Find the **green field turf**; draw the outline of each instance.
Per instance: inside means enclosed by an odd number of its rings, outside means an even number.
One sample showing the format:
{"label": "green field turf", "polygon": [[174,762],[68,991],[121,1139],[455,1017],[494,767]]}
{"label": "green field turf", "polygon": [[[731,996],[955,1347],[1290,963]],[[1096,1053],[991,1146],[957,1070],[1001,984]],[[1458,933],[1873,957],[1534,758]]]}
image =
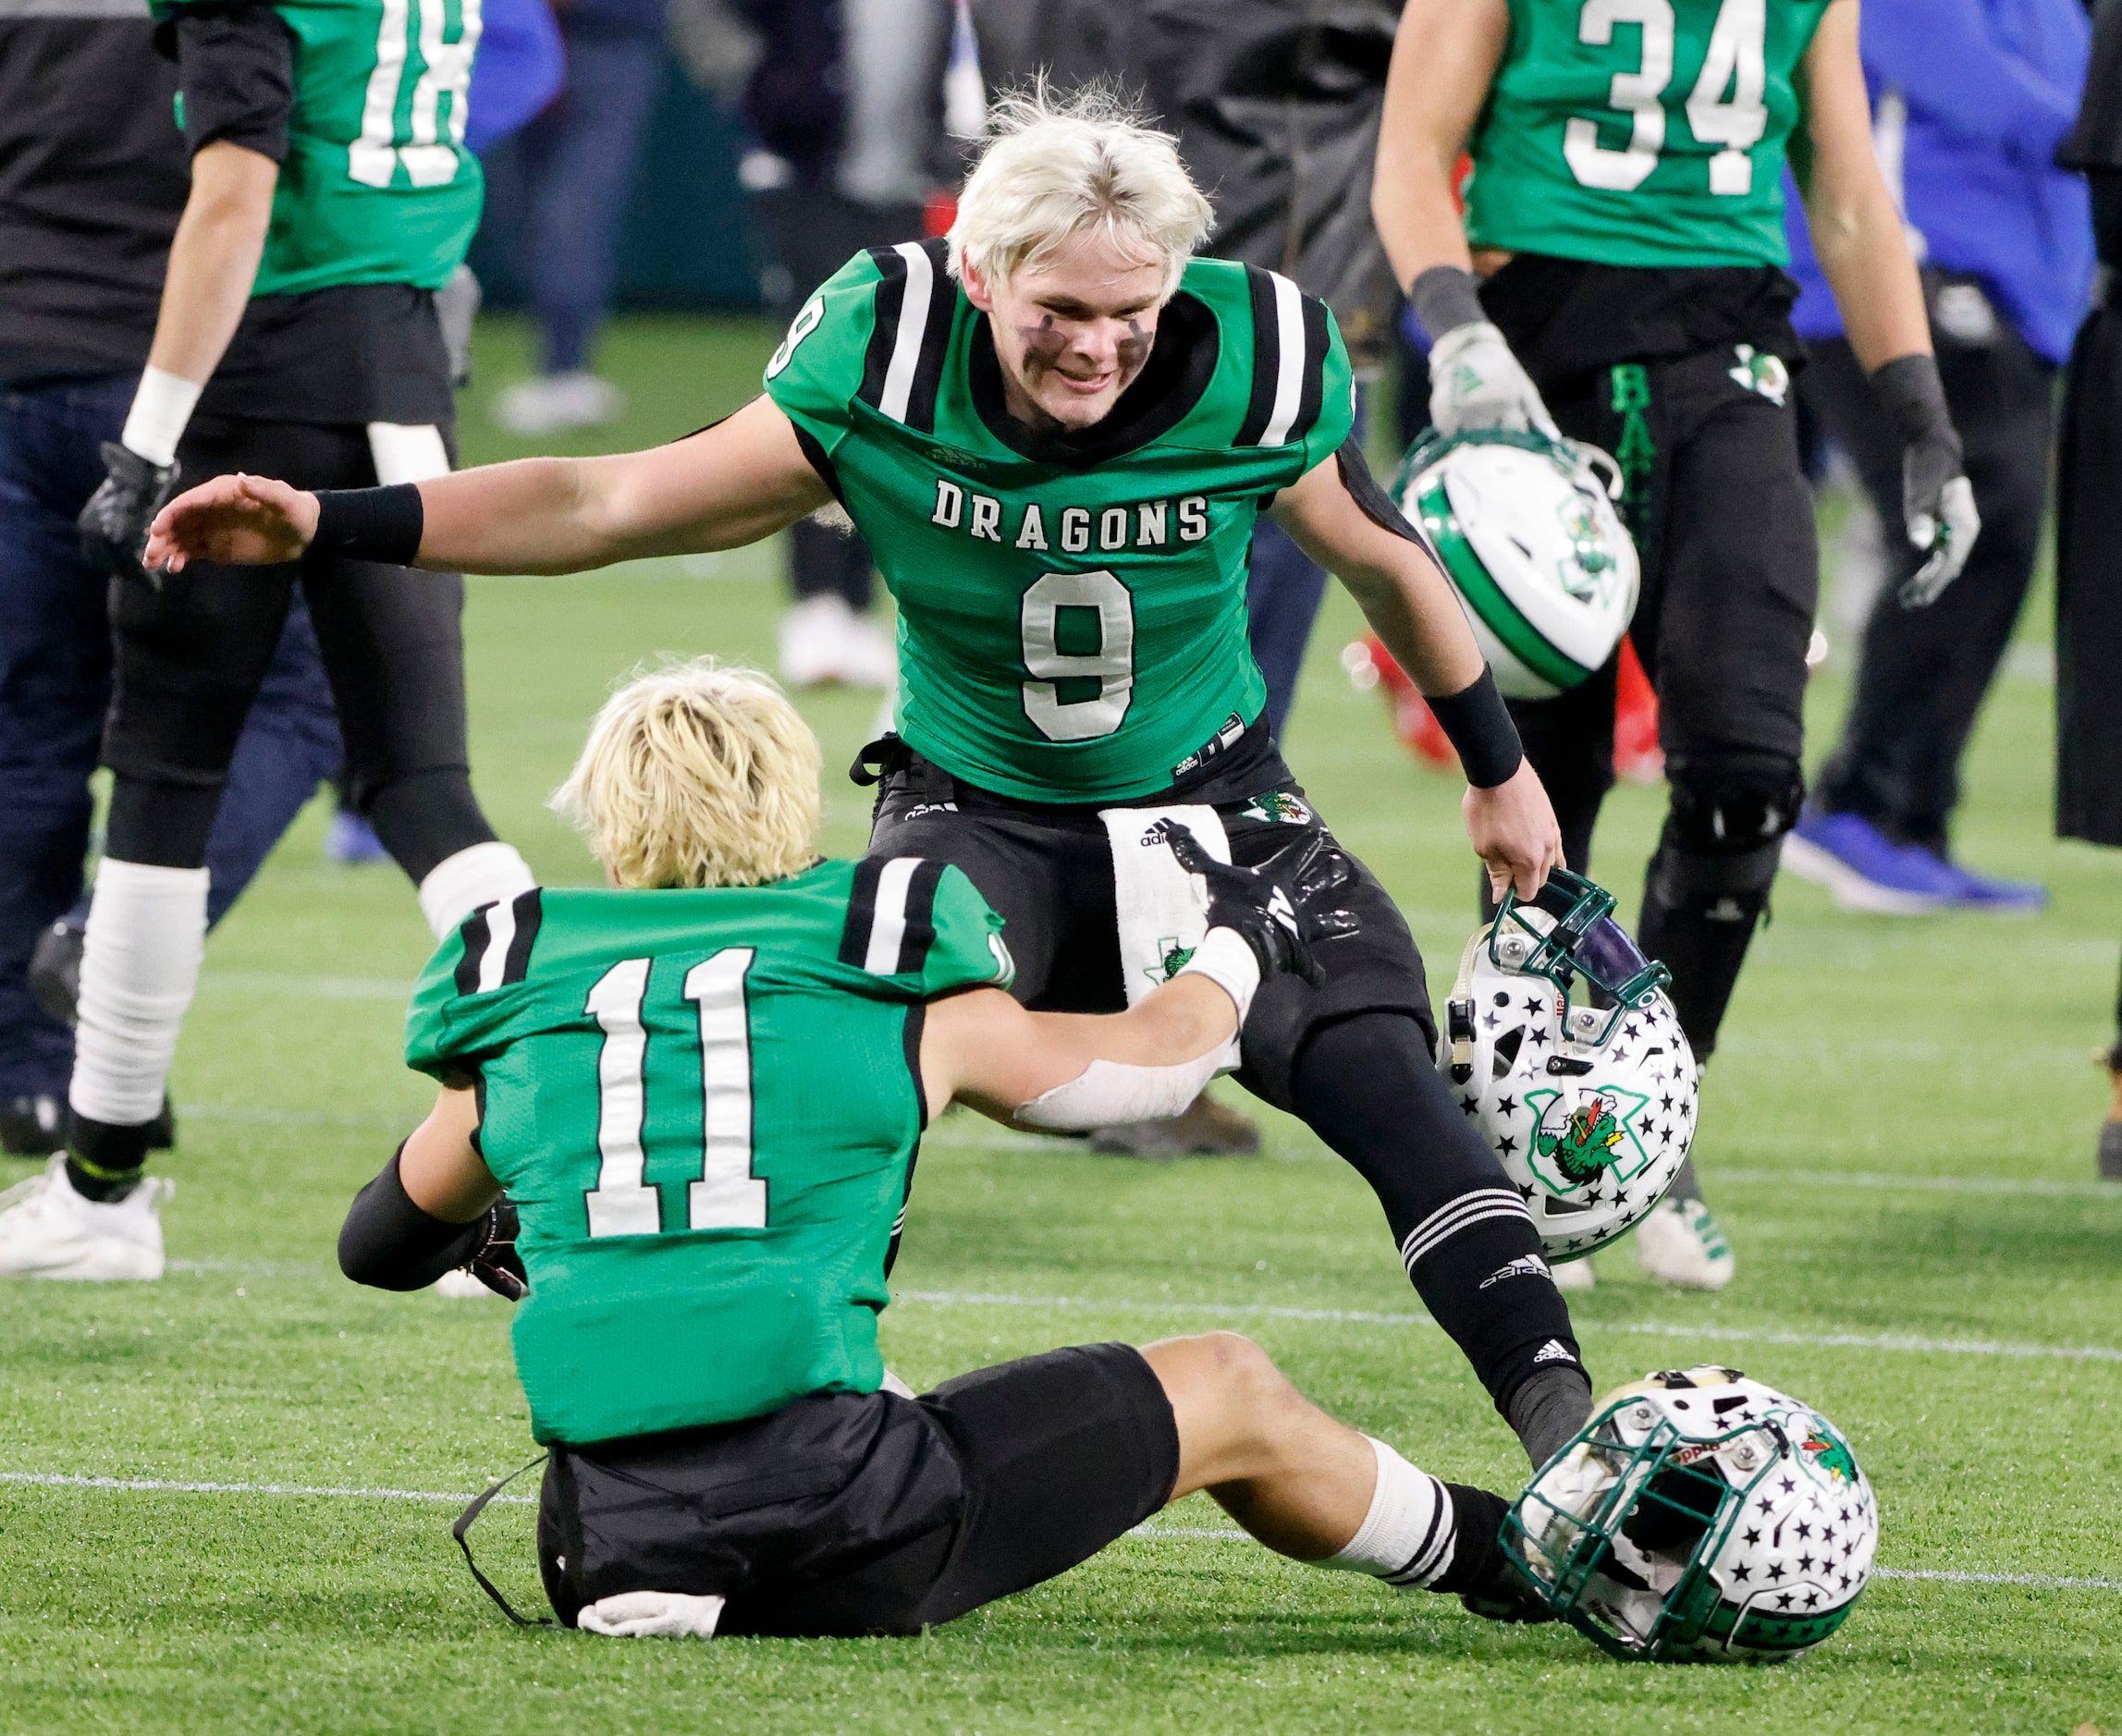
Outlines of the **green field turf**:
{"label": "green field turf", "polygon": [[[1660,1290],[1619,1247],[1576,1313],[1598,1378],[1722,1359],[1814,1400],[1846,1430],[1882,1496],[1886,1567],[1839,1638],[1792,1668],[1625,1669],[1564,1631],[1491,1628],[1444,1601],[1299,1569],[1222,1534],[1229,1522],[1197,1498],[1064,1579],[914,1642],[630,1644],[509,1629],[466,1576],[448,1533],[457,1500],[533,1455],[507,1356],[504,1305],[361,1292],[337,1277],[331,1247],[346,1202],[426,1106],[397,1056],[403,992],[428,947],[410,891],[392,870],[327,867],[313,807],[212,943],[174,1080],[182,1116],[167,1279],[154,1287],[13,1286],[0,1295],[0,1730],[21,1731],[1336,1730],[2066,1730],[2122,1728],[2122,1196],[2089,1180],[2105,1085],[2086,1057],[2110,1032],[2122,891],[2116,859],[2047,837],[2051,692],[2038,679],[2038,621],[1971,753],[1963,849],[1976,865],[2047,879],[2056,901],[2038,921],[1858,919],[1801,883],[1781,886],[1707,1082],[1697,1158],[1741,1260],[1736,1284],[1714,1299]],[[1368,1192],[1297,1124],[1273,1118],[1260,1159],[1140,1166],[951,1116],[928,1140],[885,1346],[915,1384],[1065,1341],[1232,1326],[1255,1334],[1315,1399],[1445,1476],[1514,1485],[1526,1470],[1513,1439],[1403,1279]],[[663,652],[770,658],[779,558],[770,548],[568,580],[473,580],[468,617],[475,776],[497,824],[554,883],[586,881],[587,857],[543,806],[607,683]],[[1434,967],[1447,971],[1469,926],[1473,877],[1451,780],[1417,769],[1337,666],[1355,617],[1337,595],[1321,623],[1288,752],[1324,812],[1399,896]],[[625,438],[677,435],[734,407],[772,336],[762,325],[636,321],[618,333],[610,364],[636,398]],[[873,721],[874,696],[805,699],[827,747],[829,849],[859,846],[867,803],[837,776]],[[1661,799],[1630,787],[1611,801],[1597,862],[1632,912]],[[482,1531],[486,1564],[526,1607],[539,1608],[526,1507],[495,1507]],[[510,452],[479,409],[523,351],[519,329],[489,325],[465,444],[474,458]],[[247,1486],[215,1492],[55,1485],[66,1476]],[[1846,692],[1832,667],[1814,694],[1820,744]]]}

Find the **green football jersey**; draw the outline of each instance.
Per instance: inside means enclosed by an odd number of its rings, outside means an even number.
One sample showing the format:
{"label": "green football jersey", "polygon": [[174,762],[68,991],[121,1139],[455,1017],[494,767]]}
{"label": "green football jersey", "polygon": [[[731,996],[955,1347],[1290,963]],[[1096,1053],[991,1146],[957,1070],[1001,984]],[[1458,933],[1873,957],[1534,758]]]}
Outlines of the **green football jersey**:
{"label": "green football jersey", "polygon": [[514,1321],[514,1353],[537,1439],[582,1443],[742,1420],[817,1390],[874,1391],[882,1380],[876,1319],[887,1302],[886,1272],[926,1113],[917,1070],[921,1005],[930,996],[981,984],[1006,985],[1012,972],[997,917],[957,868],[910,857],[828,862],[769,886],[694,891],[544,890],[481,909],[439,947],[408,1009],[407,1061],[439,1079],[475,1073],[482,1092],[482,1155],[521,1212],[520,1251],[531,1286]]}
{"label": "green football jersey", "polygon": [[1111,801],[1155,792],[1255,721],[1266,691],[1248,647],[1245,594],[1252,531],[1265,502],[1340,447],[1354,425],[1353,377],[1330,312],[1279,274],[1229,261],[1191,261],[1142,373],[1105,421],[1081,434],[1041,439],[1007,416],[989,325],[945,272],[945,244],[938,240],[859,253],[800,311],[764,380],[867,543],[900,606],[899,732],[914,749],[968,782],[1024,801]]}
{"label": "green football jersey", "polygon": [[[480,0],[272,0],[294,40],[289,150],[281,167],[254,294],[295,294],[344,284],[402,283],[431,290],[442,287],[461,262],[483,209],[483,179],[479,162],[463,145],[472,66],[481,30]],[[175,18],[195,0],[152,0],[157,20]],[[221,0],[196,0],[203,10]]]}
{"label": "green football jersey", "polygon": [[1829,0],[1509,0],[1509,42],[1470,147],[1475,170],[1466,188],[1467,237],[1476,245],[1634,267],[1781,266],[1789,261],[1783,222],[1785,146],[1801,110],[1794,79]]}

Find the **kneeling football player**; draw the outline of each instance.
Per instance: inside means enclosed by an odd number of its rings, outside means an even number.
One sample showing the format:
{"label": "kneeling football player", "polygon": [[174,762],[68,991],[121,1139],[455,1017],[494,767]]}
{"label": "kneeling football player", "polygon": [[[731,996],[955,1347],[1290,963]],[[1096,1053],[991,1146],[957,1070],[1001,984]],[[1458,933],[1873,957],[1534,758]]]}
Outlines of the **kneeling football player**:
{"label": "kneeling football player", "polygon": [[1067,1571],[1178,1497],[1204,1488],[1260,1541],[1295,1559],[1463,1595],[1486,1614],[1537,1609],[1501,1557],[1498,1496],[1441,1482],[1309,1405],[1254,1344],[1234,1335],[1063,1349],[963,1375],[916,1400],[888,1390],[876,1330],[926,1120],[954,1098],[1028,1128],[1073,1129],[1171,1113],[1233,1057],[1234,1038],[1262,976],[1313,971],[1307,937],[1331,916],[1296,907],[1277,879],[1214,861],[1183,830],[1165,841],[1208,888],[1208,935],[1171,980],[1125,1013],[1101,1017],[1028,1012],[1003,992],[1013,970],[998,918],[958,868],[914,857],[818,860],[818,744],[787,702],[761,677],[697,663],[640,679],[608,702],[558,802],[582,824],[614,890],[533,891],[475,911],[430,961],[409,1013],[408,1060],[443,1082],[435,1109],[357,1200],[340,1239],[341,1265],[357,1281],[409,1290],[463,1263],[522,1295],[514,1348],[536,1436],[550,1448],[538,1533],[544,1583],[561,1622],[602,1632],[912,1633]]}

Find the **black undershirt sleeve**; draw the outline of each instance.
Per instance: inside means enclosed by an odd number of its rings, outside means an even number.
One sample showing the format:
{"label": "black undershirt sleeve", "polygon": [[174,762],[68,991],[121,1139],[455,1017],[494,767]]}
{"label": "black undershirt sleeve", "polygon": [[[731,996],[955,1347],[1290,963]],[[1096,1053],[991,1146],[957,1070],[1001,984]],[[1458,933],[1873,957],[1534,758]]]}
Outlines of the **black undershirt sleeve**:
{"label": "black undershirt sleeve", "polygon": [[342,1272],[355,1282],[385,1290],[407,1291],[422,1290],[468,1260],[487,1239],[486,1214],[467,1224],[449,1223],[426,1213],[409,1197],[399,1175],[402,1143],[384,1170],[358,1193],[340,1233],[337,1253]]}
{"label": "black undershirt sleeve", "polygon": [[187,6],[170,25],[178,71],[186,146],[194,154],[210,142],[228,141],[284,164],[289,150],[289,123],[293,104],[293,38],[276,10],[268,4]]}

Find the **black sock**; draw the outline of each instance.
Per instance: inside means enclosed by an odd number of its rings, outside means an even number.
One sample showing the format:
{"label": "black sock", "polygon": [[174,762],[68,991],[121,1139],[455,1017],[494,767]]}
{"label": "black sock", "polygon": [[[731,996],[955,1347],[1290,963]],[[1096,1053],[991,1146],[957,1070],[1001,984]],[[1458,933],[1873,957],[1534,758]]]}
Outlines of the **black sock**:
{"label": "black sock", "polygon": [[1295,1109],[1325,1142],[1361,1173],[1379,1197],[1415,1287],[1440,1325],[1453,1337],[1506,1418],[1519,1388],[1547,1371],[1582,1371],[1567,1309],[1548,1271],[1539,1240],[1517,1191],[1478,1136],[1430,1057],[1418,1023],[1404,1012],[1358,1014],[1316,1031],[1298,1057],[1294,1082]]}
{"label": "black sock", "polygon": [[1536,1468],[1544,1464],[1584,1426],[1592,1411],[1592,1393],[1589,1382],[1580,1366],[1547,1368],[1525,1380],[1509,1398],[1506,1415]]}
{"label": "black sock", "polygon": [[1637,937],[1645,955],[1666,963],[1673,978],[1667,990],[1698,1061],[1706,1061],[1716,1046],[1719,1031],[1757,925],[1766,911],[1778,853],[1776,845],[1743,855],[1714,857],[1679,850],[1669,838],[1662,842],[1649,867]]}
{"label": "black sock", "polygon": [[127,1197],[140,1182],[155,1123],[135,1125],[101,1123],[69,1107],[67,1119],[67,1175],[75,1191],[84,1198],[107,1204]]}
{"label": "black sock", "polygon": [[1682,1162],[1668,1191],[1666,1197],[1676,1202],[1701,1201],[1703,1196],[1697,1173],[1690,1155]]}

